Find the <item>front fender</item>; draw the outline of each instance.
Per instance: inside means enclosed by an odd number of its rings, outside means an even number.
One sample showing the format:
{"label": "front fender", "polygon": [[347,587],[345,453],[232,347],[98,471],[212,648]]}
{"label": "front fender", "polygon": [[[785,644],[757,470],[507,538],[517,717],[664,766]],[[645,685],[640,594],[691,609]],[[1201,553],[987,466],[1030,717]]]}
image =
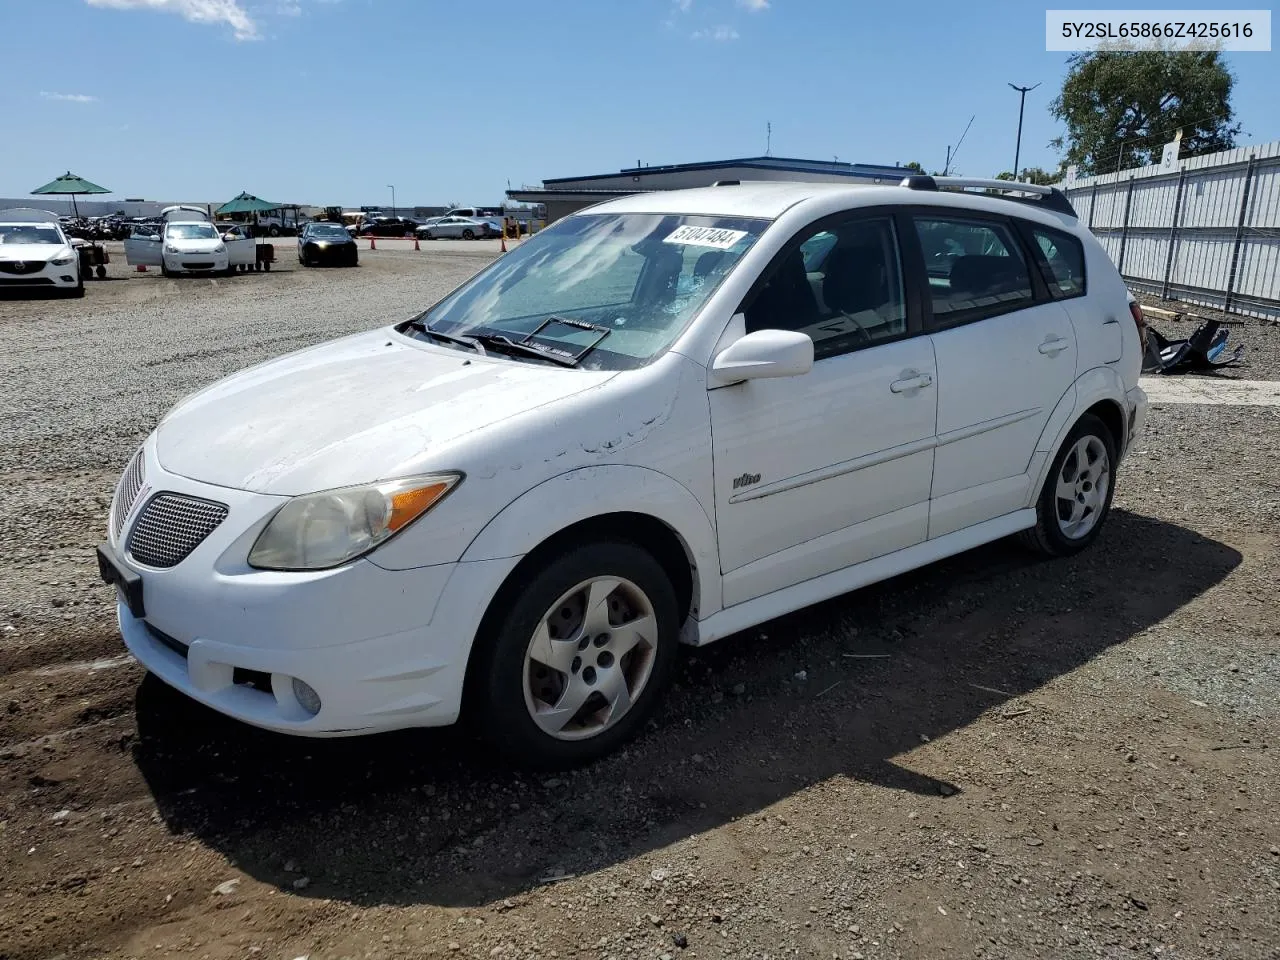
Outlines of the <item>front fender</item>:
{"label": "front fender", "polygon": [[485,560],[523,556],[560,531],[576,523],[613,513],[643,513],[660,521],[673,530],[697,568],[695,579],[699,618],[721,609],[720,570],[714,525],[701,504],[687,488],[665,474],[646,467],[616,464],[584,467],[553,477],[528,490],[489,521],[465,550],[462,561]]}

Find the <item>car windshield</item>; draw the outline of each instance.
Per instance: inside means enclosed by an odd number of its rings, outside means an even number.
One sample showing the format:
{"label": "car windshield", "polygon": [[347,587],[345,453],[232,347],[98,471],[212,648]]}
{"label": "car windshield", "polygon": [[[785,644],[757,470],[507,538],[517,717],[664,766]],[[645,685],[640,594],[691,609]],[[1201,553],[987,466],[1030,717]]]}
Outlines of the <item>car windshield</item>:
{"label": "car windshield", "polygon": [[56,229],[52,227],[35,225],[0,225],[0,244],[56,244],[60,245],[64,242]]}
{"label": "car windshield", "polygon": [[350,236],[343,227],[335,224],[328,224],[326,225],[314,225],[310,227],[309,232],[310,235],[323,238],[341,238],[345,239]]}
{"label": "car windshield", "polygon": [[[649,214],[585,214],[567,218],[522,243],[419,318],[432,328],[454,336],[498,334],[516,341],[529,337],[535,344],[576,353],[598,343],[579,362],[584,369],[629,370],[646,364],[672,343],[769,224],[761,219]],[[549,322],[555,319],[594,325],[589,328]]]}
{"label": "car windshield", "polygon": [[203,239],[216,239],[217,235],[213,225],[206,223],[192,223],[188,224],[169,224],[167,231],[168,239],[196,240]]}

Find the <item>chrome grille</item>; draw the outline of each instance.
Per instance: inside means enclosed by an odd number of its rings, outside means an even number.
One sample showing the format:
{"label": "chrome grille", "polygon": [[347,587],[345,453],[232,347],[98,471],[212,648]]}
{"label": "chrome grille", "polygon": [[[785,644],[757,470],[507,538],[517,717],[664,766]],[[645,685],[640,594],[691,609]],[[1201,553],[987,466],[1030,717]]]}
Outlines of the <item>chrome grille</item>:
{"label": "chrome grille", "polygon": [[133,506],[144,483],[145,471],[143,451],[140,447],[131,460],[118,485],[112,516],[112,527],[114,536],[118,538],[125,520]]}
{"label": "chrome grille", "polygon": [[218,527],[228,514],[228,507],[224,504],[169,492],[162,492],[151,498],[143,508],[130,533],[127,550],[134,560],[144,565],[157,568],[167,568],[178,564]]}

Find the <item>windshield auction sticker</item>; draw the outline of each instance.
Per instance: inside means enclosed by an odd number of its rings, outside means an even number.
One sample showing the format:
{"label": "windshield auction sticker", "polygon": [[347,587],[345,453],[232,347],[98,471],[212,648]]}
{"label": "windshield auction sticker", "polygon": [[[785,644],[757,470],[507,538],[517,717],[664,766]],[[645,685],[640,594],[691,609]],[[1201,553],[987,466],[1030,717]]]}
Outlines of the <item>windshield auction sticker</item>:
{"label": "windshield auction sticker", "polygon": [[731,248],[747,235],[747,231],[683,225],[664,238],[663,242],[668,243],[700,246],[726,250]]}

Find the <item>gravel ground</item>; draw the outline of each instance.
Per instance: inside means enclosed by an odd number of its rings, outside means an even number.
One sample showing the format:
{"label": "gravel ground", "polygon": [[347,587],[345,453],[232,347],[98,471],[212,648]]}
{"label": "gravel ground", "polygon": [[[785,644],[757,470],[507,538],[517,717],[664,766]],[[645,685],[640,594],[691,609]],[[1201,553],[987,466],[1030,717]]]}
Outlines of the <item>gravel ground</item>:
{"label": "gravel ground", "polygon": [[[294,348],[409,314],[478,268],[492,254],[476,246],[365,253],[359,270],[281,271],[212,282],[134,275],[90,286],[84,301],[0,300],[4,575],[0,576],[0,958],[189,956],[210,958],[639,957],[1010,958],[1275,957],[1280,935],[1280,827],[1275,820],[1280,632],[1275,586],[1280,575],[1280,410],[1160,404],[1124,468],[1108,530],[1093,550],[1066,562],[1038,562],[1001,542],[685,654],[671,703],[643,738],[621,754],[574,773],[535,778],[506,771],[459,731],[410,732],[356,741],[297,741],[238,726],[169,692],[121,654],[107,589],[97,582],[92,557],[116,478],[136,443],[176,399],[229,371]],[[1232,328],[1257,358],[1278,356],[1279,330]],[[1241,375],[1274,379],[1277,367],[1256,366]]]}

